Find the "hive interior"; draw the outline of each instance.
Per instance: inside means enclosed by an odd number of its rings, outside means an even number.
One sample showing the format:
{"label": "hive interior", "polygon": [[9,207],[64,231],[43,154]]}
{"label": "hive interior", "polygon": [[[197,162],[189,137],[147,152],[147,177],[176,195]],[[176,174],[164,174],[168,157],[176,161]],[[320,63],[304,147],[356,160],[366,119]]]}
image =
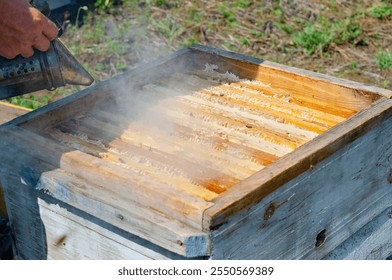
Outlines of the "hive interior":
{"label": "hive interior", "polygon": [[242,79],[229,72],[222,73],[216,65],[206,64],[203,69],[170,73],[148,83],[132,86],[127,85],[105,102],[90,110],[48,129],[46,133],[54,140],[124,168],[141,181],[146,176],[160,187],[165,186],[197,197],[209,201],[258,171],[356,113],[358,110],[339,107],[327,110],[312,107],[306,104],[287,91],[273,86],[266,81]]}

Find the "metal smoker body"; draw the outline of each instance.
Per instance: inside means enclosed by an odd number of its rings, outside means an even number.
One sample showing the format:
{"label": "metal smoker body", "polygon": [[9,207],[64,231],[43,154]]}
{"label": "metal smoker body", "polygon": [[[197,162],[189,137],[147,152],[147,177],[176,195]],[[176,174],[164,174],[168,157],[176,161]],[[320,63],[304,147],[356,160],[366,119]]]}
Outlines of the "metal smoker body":
{"label": "metal smoker body", "polygon": [[14,96],[45,89],[51,90],[68,84],[79,85],[90,85],[94,80],[91,76],[79,63],[62,43],[59,39],[55,39],[52,43],[48,51],[44,52],[36,50],[34,54],[31,58],[26,58],[19,56],[11,60],[0,57],[0,100]]}

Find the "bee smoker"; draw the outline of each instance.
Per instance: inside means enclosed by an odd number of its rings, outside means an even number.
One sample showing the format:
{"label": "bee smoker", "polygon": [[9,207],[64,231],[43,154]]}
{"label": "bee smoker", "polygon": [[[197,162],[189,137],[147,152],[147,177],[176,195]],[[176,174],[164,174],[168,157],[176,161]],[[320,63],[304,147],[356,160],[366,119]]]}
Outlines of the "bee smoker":
{"label": "bee smoker", "polygon": [[35,51],[34,55],[30,58],[26,58],[19,56],[11,60],[0,57],[0,100],[11,97],[44,89],[52,90],[58,87],[65,86],[66,84],[79,85],[90,85],[94,80],[92,77],[80,64],[62,43],[58,38],[51,42],[51,45],[47,52]]}
{"label": "bee smoker", "polygon": [[[44,89],[52,90],[58,87],[65,86],[66,84],[77,85],[90,85],[94,80],[92,77],[82,66],[59,39],[55,39],[51,44],[50,48],[45,52],[35,50],[34,55],[29,58],[25,58],[19,55],[15,58],[10,60],[5,58],[0,57],[0,100],[15,96],[24,94]],[[33,5],[43,12],[48,13],[50,8],[45,1],[36,1],[31,1]],[[33,4],[42,2],[41,8]]]}

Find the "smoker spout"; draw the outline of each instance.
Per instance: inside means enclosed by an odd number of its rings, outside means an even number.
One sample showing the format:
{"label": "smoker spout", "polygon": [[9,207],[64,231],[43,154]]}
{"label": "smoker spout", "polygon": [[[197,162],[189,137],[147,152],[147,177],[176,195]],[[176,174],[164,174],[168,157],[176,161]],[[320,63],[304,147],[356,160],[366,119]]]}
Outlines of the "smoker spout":
{"label": "smoker spout", "polygon": [[56,50],[58,62],[63,79],[66,84],[77,85],[82,85],[87,86],[92,84],[94,80],[93,78],[82,66],[70,52],[61,42],[60,40],[54,40],[54,47]]}

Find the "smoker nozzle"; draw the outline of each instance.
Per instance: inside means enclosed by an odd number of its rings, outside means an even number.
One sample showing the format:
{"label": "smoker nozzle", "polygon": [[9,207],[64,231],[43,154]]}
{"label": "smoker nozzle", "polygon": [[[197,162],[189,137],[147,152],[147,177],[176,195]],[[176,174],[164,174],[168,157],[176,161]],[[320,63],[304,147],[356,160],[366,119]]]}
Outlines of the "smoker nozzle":
{"label": "smoker nozzle", "polygon": [[10,60],[0,57],[0,100],[14,96],[20,95],[44,89],[52,90],[67,84],[76,85],[82,85],[87,86],[92,84],[94,79],[83,67],[62,43],[59,39],[55,39],[52,43],[48,51],[44,52],[36,50],[34,54],[31,58],[24,58],[20,56]]}
{"label": "smoker nozzle", "polygon": [[58,63],[60,67],[60,71],[65,84],[78,85],[82,85],[87,86],[92,84],[94,80],[92,76],[88,73],[76,59],[69,51],[59,40],[55,40],[54,43],[55,48],[56,48]]}

